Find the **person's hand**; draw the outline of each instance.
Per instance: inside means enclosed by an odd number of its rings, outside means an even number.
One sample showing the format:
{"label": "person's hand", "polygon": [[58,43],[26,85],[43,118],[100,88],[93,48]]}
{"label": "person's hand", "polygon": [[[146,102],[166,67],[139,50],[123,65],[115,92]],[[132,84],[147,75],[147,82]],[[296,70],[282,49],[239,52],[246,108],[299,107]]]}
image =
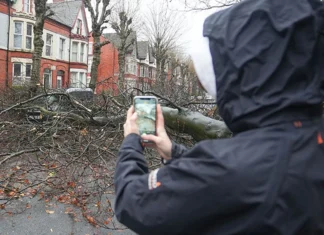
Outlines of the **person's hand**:
{"label": "person's hand", "polygon": [[[161,156],[162,157],[167,160],[171,159],[172,143],[166,132],[164,125],[164,119],[161,107],[158,103],[157,108],[157,113],[156,128],[157,126],[156,134],[158,135],[142,135],[142,139],[151,141],[154,143],[152,147],[156,149]],[[151,147],[151,145],[148,145],[148,147]]]}
{"label": "person's hand", "polygon": [[136,112],[133,111],[135,111],[134,106],[131,106],[128,111],[127,113],[127,117],[126,121],[124,125],[124,137],[128,136],[129,134],[134,133],[139,135],[139,131],[138,126],[136,122],[137,116]]}

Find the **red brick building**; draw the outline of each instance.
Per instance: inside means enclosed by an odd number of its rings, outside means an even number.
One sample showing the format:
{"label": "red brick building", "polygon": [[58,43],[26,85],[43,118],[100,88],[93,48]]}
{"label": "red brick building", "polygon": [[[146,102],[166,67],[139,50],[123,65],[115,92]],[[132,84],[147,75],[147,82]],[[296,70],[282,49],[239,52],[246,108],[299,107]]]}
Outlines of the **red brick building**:
{"label": "red brick building", "polygon": [[[98,74],[96,90],[96,94],[103,92],[103,91],[110,92],[113,94],[116,94],[118,89],[116,84],[118,79],[118,73],[119,69],[118,60],[118,51],[111,42],[105,45],[101,49],[101,62],[98,68]],[[93,58],[93,38],[90,32],[89,44],[88,67],[88,80],[90,80],[90,75]],[[101,36],[101,42],[108,40],[102,36]]]}
{"label": "red brick building", "polygon": [[[152,54],[152,51],[147,41],[143,42],[136,40],[136,33],[132,33],[128,38],[128,42],[135,41],[128,49],[125,60],[125,82],[124,86],[127,88],[135,87],[144,90],[148,90],[155,80],[156,66],[155,59]],[[98,69],[98,84],[96,88],[96,92],[99,93],[103,91],[111,91],[115,94],[118,93],[116,84],[118,80],[119,71],[118,58],[118,47],[120,44],[120,37],[115,33],[110,33],[102,35],[101,41],[108,40],[110,43],[102,47],[101,52],[101,62]],[[90,80],[90,70],[92,63],[93,56],[92,53],[92,47],[93,39],[91,36],[89,40],[88,75]]]}
{"label": "red brick building", "polygon": [[[51,89],[71,87],[86,87],[88,82],[86,78],[87,68],[88,40],[89,33],[84,6],[82,0],[71,1],[56,0],[48,5],[55,15],[45,20],[43,35],[44,44],[43,53],[41,64],[41,78],[40,83],[46,88]],[[30,81],[32,66],[32,53],[34,49],[33,40],[33,25],[35,21],[34,6],[33,0],[24,0],[10,1],[9,6],[7,0],[0,0],[0,22],[4,22],[0,28],[0,86],[20,86]]]}

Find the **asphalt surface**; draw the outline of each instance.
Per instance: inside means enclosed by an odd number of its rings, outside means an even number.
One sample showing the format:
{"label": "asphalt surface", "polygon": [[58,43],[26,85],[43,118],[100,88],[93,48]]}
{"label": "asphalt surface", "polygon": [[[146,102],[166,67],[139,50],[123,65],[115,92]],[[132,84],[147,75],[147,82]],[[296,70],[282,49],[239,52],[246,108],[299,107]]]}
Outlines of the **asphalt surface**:
{"label": "asphalt surface", "polygon": [[[73,210],[77,216],[75,217],[68,213],[67,212],[67,208],[71,209],[71,205],[68,205],[53,201],[47,202],[36,197],[32,198],[24,198],[17,200],[17,202],[12,205],[13,214],[4,212],[4,210],[0,211],[0,235],[77,235],[135,235],[135,233],[126,228],[114,218],[110,224],[112,229],[92,226],[82,215],[81,210],[73,206]],[[114,204],[114,199],[110,201]],[[25,208],[28,202],[28,208]],[[11,209],[8,207],[7,212]]]}

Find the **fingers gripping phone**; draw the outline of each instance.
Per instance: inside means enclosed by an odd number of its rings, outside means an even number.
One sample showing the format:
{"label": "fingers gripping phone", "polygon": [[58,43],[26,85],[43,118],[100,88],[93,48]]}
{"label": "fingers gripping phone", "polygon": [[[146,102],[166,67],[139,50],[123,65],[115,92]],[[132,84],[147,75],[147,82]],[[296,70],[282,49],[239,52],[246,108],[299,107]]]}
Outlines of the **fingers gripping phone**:
{"label": "fingers gripping phone", "polygon": [[[137,122],[136,120],[139,129],[140,135],[147,134],[156,135],[156,118],[157,102],[158,102],[156,97],[152,96],[135,96],[134,99],[134,105],[135,111],[137,114]],[[145,143],[150,143],[150,141],[144,140],[142,141]]]}

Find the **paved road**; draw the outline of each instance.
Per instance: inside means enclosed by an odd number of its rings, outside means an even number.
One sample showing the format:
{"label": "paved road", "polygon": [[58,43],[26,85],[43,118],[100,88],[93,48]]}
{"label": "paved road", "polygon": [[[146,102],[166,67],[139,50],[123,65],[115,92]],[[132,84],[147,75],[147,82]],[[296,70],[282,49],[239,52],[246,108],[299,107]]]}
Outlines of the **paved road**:
{"label": "paved road", "polygon": [[[73,208],[74,212],[76,212],[78,221],[76,222],[74,217],[70,214],[66,213],[66,208],[72,205],[67,205],[57,202],[46,202],[35,197],[36,198],[25,198],[18,200],[14,206],[13,204],[13,209],[18,210],[22,210],[21,212],[10,215],[3,213],[4,211],[0,211],[0,235],[68,235],[134,235],[136,234],[127,229],[114,218],[113,222],[115,225],[115,230],[108,229],[97,227],[97,228],[91,225],[83,218],[79,208]],[[29,203],[30,207],[26,209],[26,204]],[[111,200],[112,204],[113,200]]]}

